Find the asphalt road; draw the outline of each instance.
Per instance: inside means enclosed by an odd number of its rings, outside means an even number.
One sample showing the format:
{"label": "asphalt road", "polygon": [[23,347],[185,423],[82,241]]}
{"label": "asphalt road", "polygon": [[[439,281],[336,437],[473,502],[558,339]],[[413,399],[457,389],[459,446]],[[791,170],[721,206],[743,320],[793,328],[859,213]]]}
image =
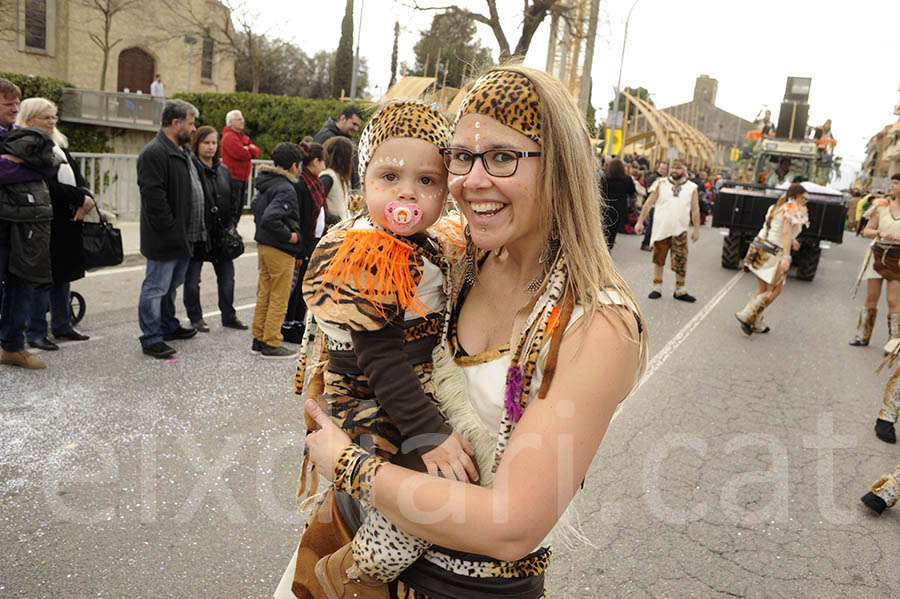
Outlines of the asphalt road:
{"label": "asphalt road", "polygon": [[[649,254],[638,251],[639,238],[621,235],[613,256],[642,303],[651,340],[651,359],[645,379],[616,415],[575,504],[583,530],[594,546],[557,547],[548,577],[549,597],[900,597],[900,511],[873,518],[858,501],[871,484],[900,460],[900,450],[876,439],[872,428],[888,373],[874,374],[886,336],[884,304],[871,348],[848,347],[862,299],[849,297],[865,244],[852,237],[826,250],[814,283],[792,280],[767,315],[772,333],[743,337],[732,314],[743,305],[756,282],[719,266],[720,232],[704,227],[700,242],[692,246],[687,283],[699,302],[691,305],[671,299],[672,275],[667,271],[664,298],[647,301],[651,276]],[[49,368],[35,372],[0,368],[0,538],[5,554],[0,563],[0,597],[270,597],[303,529],[293,505],[304,430],[299,399],[290,394],[294,361],[265,361],[249,354],[250,333],[220,328],[217,315],[206,313],[213,331],[179,343],[175,361],[152,360],[139,352],[136,305],[143,270],[140,266],[100,271],[72,285],[87,298],[87,315],[79,328],[93,339],[42,355]],[[256,258],[253,250],[237,261],[236,301],[241,319],[250,322],[256,287]],[[214,273],[204,269],[203,305],[216,311]]]}

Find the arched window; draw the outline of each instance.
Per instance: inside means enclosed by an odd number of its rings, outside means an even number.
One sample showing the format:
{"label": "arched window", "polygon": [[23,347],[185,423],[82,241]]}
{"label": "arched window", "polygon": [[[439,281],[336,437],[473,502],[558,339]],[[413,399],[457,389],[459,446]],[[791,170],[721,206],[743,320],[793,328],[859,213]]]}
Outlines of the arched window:
{"label": "arched window", "polygon": [[118,91],[123,91],[127,88],[131,93],[135,93],[139,90],[146,94],[150,94],[150,86],[155,77],[154,59],[150,54],[138,47],[124,49],[119,55],[118,62],[118,74],[117,87]]}

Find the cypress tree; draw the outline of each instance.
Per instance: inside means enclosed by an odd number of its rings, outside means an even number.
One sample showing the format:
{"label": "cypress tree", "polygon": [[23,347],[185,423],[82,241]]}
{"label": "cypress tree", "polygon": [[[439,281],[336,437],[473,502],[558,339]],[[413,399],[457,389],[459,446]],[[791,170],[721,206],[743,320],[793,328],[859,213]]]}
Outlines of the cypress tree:
{"label": "cypress tree", "polygon": [[398,61],[398,49],[399,27],[399,22],[395,22],[394,33],[394,40],[391,61],[391,79],[388,88],[392,87],[396,81]]}
{"label": "cypress tree", "polygon": [[334,97],[340,97],[342,89],[345,93],[350,94],[353,66],[353,0],[347,0],[345,14],[342,21],[341,35],[335,57],[334,68],[332,75],[332,91]]}

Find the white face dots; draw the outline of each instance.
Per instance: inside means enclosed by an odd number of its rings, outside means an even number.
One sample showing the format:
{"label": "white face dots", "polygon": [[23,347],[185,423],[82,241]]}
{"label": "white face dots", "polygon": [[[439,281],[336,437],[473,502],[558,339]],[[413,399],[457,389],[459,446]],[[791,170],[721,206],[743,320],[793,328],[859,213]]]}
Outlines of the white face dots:
{"label": "white face dots", "polygon": [[481,123],[480,121],[476,121],[475,124],[475,128],[477,129],[481,127]]}

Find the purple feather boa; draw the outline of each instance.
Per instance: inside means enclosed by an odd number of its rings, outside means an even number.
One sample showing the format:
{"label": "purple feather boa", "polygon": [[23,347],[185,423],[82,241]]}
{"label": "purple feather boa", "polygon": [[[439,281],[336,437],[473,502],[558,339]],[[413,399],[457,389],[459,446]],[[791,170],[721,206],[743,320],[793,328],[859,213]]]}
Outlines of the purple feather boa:
{"label": "purple feather boa", "polygon": [[507,375],[505,398],[505,406],[507,414],[514,422],[518,422],[522,415],[523,411],[519,403],[519,399],[523,388],[523,377],[521,365],[516,365],[509,368]]}

